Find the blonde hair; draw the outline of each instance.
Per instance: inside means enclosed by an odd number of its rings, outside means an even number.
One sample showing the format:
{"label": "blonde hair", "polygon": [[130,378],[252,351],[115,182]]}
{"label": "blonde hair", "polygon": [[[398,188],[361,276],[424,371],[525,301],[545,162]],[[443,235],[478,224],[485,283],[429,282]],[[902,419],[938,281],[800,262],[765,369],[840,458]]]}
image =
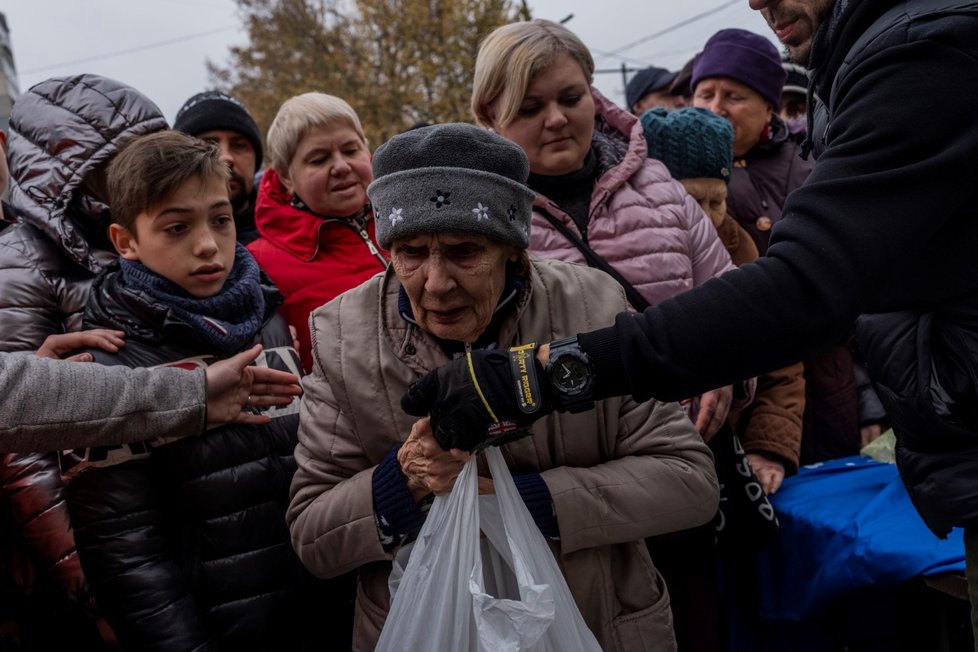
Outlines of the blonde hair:
{"label": "blonde hair", "polygon": [[[580,65],[589,84],[593,80],[594,62],[588,49],[576,35],[561,25],[544,19],[535,19],[527,22],[513,23],[499,27],[489,34],[480,46],[476,60],[471,105],[471,109],[478,123],[484,127],[505,127],[515,119],[530,84],[562,53],[567,53]],[[490,114],[495,104],[495,120]]]}
{"label": "blonde hair", "polygon": [[333,128],[340,125],[352,128],[367,146],[367,140],[358,116],[352,107],[343,99],[320,92],[309,92],[292,97],[283,103],[276,115],[267,133],[267,143],[272,166],[279,174],[286,175],[292,159],[301,141],[312,128]]}

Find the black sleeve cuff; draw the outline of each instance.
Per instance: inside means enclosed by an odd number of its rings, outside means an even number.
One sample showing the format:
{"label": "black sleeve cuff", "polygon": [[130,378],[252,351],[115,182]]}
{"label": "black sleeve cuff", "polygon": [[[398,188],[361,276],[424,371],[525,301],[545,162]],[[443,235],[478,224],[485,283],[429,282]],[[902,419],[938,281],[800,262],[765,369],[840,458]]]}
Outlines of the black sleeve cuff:
{"label": "black sleeve cuff", "polygon": [[595,375],[592,391],[594,400],[600,400],[605,398],[632,394],[628,381],[629,375],[622,361],[619,349],[618,338],[614,327],[607,327],[590,332],[578,334],[578,342],[582,351],[588,355]]}

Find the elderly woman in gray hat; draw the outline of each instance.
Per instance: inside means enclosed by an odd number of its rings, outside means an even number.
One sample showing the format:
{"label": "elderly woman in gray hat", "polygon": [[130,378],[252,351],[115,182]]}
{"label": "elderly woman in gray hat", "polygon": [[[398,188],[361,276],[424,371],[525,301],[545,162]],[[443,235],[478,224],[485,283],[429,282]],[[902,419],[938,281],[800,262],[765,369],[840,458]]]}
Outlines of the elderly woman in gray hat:
{"label": "elderly woman in gray hat", "polygon": [[[418,533],[432,495],[448,492],[470,453],[445,449],[433,438],[428,418],[411,418],[400,409],[401,397],[414,381],[451,359],[478,348],[499,349],[499,364],[510,364],[508,348],[518,341],[546,342],[611,323],[626,306],[622,289],[608,276],[588,267],[527,258],[533,193],[525,187],[529,162],[518,145],[468,124],[427,126],[396,137],[378,149],[373,160],[375,180],[367,190],[376,214],[378,239],[391,253],[391,269],[315,311],[311,318],[314,370],[304,381],[296,472],[287,519],[298,556],[315,573],[326,578],[359,568],[355,648],[373,649],[389,609],[388,577],[394,553]],[[718,490],[709,451],[678,404],[615,398],[592,405],[568,406],[515,436],[508,423],[497,424],[498,438],[523,500],[550,545],[584,618],[605,650],[675,650],[667,590],[650,560],[643,538],[692,527],[711,520],[717,507]],[[479,490],[492,492],[492,480],[483,476]],[[529,391],[526,401],[549,401]]]}

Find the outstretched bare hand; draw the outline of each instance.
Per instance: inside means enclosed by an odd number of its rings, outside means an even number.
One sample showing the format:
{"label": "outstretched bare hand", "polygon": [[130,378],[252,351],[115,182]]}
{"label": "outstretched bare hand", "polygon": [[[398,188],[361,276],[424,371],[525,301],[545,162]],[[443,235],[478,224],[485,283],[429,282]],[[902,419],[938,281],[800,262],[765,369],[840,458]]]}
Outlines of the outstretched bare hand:
{"label": "outstretched bare hand", "polygon": [[249,366],[263,350],[260,344],[225,360],[212,364],[206,369],[207,381],[207,422],[212,425],[233,422],[261,425],[270,422],[270,416],[251,413],[247,409],[287,405],[302,392],[298,378],[293,374],[262,367]]}

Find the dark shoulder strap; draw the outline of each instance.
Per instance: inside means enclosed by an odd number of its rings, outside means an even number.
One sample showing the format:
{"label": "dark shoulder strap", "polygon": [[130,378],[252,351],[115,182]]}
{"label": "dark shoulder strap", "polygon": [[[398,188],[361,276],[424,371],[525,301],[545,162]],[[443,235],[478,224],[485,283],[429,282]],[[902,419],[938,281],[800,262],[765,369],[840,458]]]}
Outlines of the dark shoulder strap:
{"label": "dark shoulder strap", "polygon": [[630,304],[638,311],[643,311],[650,306],[649,302],[609,263],[589,246],[566,225],[544,210],[539,210],[553,227],[582,252],[589,266],[604,271],[617,281],[623,288]]}

